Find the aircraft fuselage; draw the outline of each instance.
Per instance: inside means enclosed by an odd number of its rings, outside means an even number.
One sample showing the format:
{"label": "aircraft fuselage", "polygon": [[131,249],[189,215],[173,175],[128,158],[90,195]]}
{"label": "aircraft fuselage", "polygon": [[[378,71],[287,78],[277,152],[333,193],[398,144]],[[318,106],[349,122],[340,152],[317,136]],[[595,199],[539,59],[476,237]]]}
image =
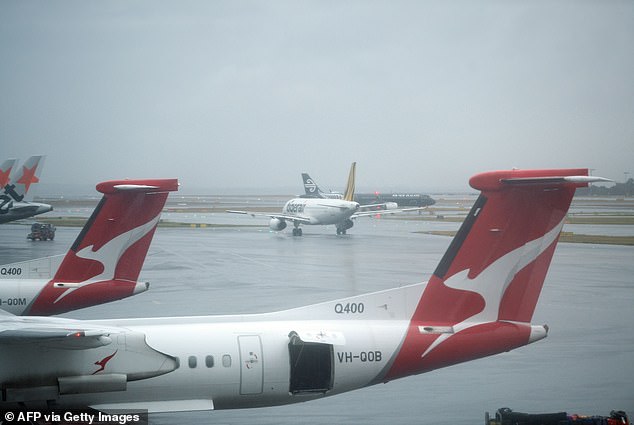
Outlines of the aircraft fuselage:
{"label": "aircraft fuselage", "polygon": [[451,330],[432,326],[428,329],[411,320],[416,304],[427,285],[423,283],[275,313],[234,316],[214,316],[83,321],[88,327],[109,329],[109,336],[98,341],[93,348],[74,350],[48,343],[45,350],[31,352],[26,359],[19,344],[0,345],[0,378],[4,391],[0,407],[9,407],[20,401],[31,407],[50,399],[54,406],[67,408],[89,406],[99,409],[118,408],[136,408],[157,411],[220,409],[282,405],[333,395],[493,353],[514,348],[545,336],[538,327],[515,324],[496,324],[522,335],[521,341],[498,336],[488,330],[477,341],[488,349],[475,355],[469,350],[439,364],[427,361],[420,352],[404,374],[391,373],[404,340],[410,334],[430,333],[430,338]]}
{"label": "aircraft fuselage", "polygon": [[[5,402],[38,403],[37,397],[53,400],[59,407],[102,406],[136,407],[162,412],[161,401],[180,400],[191,410],[193,401],[210,400],[215,409],[223,409],[288,404],[340,393],[380,382],[410,325],[407,315],[413,312],[414,305],[407,306],[408,300],[421,294],[425,284],[419,284],[397,291],[387,291],[274,313],[236,316],[216,316],[144,319],[124,319],[112,321],[84,321],[92,326],[113,329],[104,346],[81,350],[56,349],[53,345],[25,360],[19,344],[0,345],[0,360],[5,366],[0,371],[0,380],[5,390]],[[85,380],[82,393],[62,393],[64,383]],[[97,391],[102,384],[98,379],[115,382],[107,392]],[[376,303],[389,299],[390,306],[377,308]],[[139,335],[145,335],[146,348],[139,340]],[[20,388],[11,388],[14,382],[20,382]],[[396,313],[400,320],[391,319]],[[26,381],[30,389],[23,388]]]}
{"label": "aircraft fuselage", "polygon": [[0,224],[30,217],[52,211],[52,206],[47,204],[27,202],[17,202],[11,201],[7,196],[0,196]]}
{"label": "aircraft fuselage", "polygon": [[328,225],[340,223],[350,218],[359,208],[358,202],[352,202],[339,199],[322,199],[300,198],[295,198],[287,202],[283,208],[282,213],[287,215],[308,218],[311,225]]}

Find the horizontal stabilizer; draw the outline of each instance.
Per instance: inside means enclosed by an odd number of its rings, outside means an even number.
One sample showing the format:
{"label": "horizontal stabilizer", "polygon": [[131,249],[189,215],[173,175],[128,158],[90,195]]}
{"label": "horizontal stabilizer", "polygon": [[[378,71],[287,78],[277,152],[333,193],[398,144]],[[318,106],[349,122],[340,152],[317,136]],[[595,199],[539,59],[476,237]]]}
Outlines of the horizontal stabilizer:
{"label": "horizontal stabilizer", "polygon": [[137,180],[116,180],[99,183],[96,187],[98,191],[105,194],[109,193],[113,193],[117,191],[140,191],[149,193],[156,192],[162,192],[177,191],[179,185],[177,179],[141,179]]}
{"label": "horizontal stabilizer", "polygon": [[501,182],[506,184],[529,185],[543,185],[550,184],[573,183],[585,183],[608,182],[612,182],[612,180],[600,177],[590,176],[564,176],[562,177],[549,177],[527,178],[513,178],[501,179]]}

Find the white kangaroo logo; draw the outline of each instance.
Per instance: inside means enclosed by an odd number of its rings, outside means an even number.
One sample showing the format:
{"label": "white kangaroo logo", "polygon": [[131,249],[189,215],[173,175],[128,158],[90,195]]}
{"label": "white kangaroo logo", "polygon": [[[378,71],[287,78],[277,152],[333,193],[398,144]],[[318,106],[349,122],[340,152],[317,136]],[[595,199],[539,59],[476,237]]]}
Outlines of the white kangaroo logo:
{"label": "white kangaroo logo", "polygon": [[160,213],[156,217],[146,223],[139,226],[117,236],[105,244],[99,249],[95,251],[93,245],[88,246],[76,252],[76,256],[82,258],[97,261],[103,265],[103,269],[102,273],[82,282],[75,286],[68,288],[53,302],[56,303],[77,289],[95,283],[114,279],[116,267],[121,257],[128,248],[150,232],[155,227],[159,219]]}
{"label": "white kangaroo logo", "polygon": [[479,294],[485,300],[485,305],[482,311],[453,326],[454,333],[441,334],[420,357],[424,357],[444,341],[459,332],[480,324],[493,322],[497,321],[501,301],[506,290],[518,272],[535,260],[554,242],[563,227],[564,219],[542,237],[532,240],[499,258],[472,280],[468,276],[469,270],[460,271],[446,280],[443,285],[451,288]]}

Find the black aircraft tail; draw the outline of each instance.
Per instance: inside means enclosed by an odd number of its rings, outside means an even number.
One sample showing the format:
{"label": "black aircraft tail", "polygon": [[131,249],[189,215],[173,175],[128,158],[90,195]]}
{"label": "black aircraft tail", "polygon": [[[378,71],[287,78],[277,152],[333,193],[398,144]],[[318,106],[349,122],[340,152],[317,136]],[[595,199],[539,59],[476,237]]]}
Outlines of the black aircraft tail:
{"label": "black aircraft tail", "polygon": [[324,198],[324,197],[320,189],[314,180],[306,173],[302,173],[303,184],[305,191],[305,197],[310,198]]}

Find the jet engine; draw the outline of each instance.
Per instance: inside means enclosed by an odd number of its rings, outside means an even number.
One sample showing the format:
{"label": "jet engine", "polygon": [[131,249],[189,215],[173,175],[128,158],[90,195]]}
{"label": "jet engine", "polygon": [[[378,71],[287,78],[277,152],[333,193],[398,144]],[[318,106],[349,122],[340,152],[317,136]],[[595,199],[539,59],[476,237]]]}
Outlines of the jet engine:
{"label": "jet engine", "polygon": [[398,204],[395,202],[386,202],[385,205],[385,209],[387,210],[396,209],[398,208]]}
{"label": "jet engine", "polygon": [[287,224],[285,220],[281,220],[277,218],[272,218],[269,225],[270,229],[276,231],[280,231],[286,228]]}

